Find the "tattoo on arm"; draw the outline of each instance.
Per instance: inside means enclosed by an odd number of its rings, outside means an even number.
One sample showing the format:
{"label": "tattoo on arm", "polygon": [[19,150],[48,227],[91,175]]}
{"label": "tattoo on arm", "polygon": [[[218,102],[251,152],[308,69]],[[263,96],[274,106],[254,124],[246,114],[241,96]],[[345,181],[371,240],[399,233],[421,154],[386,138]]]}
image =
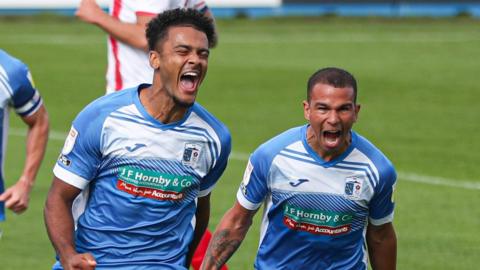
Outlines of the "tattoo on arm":
{"label": "tattoo on arm", "polygon": [[215,265],[216,269],[220,269],[237,249],[241,243],[241,239],[231,239],[235,236],[232,236],[230,230],[226,229],[218,232],[214,235],[211,241],[210,246],[205,256],[205,260],[211,265]]}

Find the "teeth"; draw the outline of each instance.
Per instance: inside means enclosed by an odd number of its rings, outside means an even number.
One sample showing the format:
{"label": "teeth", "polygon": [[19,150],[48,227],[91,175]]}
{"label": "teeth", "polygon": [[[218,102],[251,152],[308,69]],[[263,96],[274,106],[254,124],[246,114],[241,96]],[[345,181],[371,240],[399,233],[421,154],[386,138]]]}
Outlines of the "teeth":
{"label": "teeth", "polygon": [[199,75],[195,72],[187,72],[182,75],[191,76],[197,76]]}

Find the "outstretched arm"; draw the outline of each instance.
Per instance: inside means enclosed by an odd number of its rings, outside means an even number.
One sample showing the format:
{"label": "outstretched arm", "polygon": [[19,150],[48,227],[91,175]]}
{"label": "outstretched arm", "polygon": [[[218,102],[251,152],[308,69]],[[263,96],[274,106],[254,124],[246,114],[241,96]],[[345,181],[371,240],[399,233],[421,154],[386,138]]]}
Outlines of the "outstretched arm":
{"label": "outstretched arm", "polygon": [[209,270],[213,269],[217,270],[221,268],[238,248],[246,235],[247,232],[252,223],[253,217],[257,210],[247,210],[237,202],[235,204],[224,216],[217,227],[215,232],[209,245],[203,262],[201,268],[203,270]]}
{"label": "outstretched arm", "polygon": [[28,125],[28,129],[26,143],[26,154],[25,163],[22,174],[16,183],[0,195],[0,201],[4,201],[6,207],[18,214],[23,212],[28,208],[29,200],[29,196],[45,153],[48,138],[49,124],[48,115],[44,106],[43,105],[34,113],[28,116],[22,117],[23,121]]}
{"label": "outstretched arm", "polygon": [[371,265],[373,270],[396,270],[396,255],[397,251],[396,237],[393,225],[391,222],[378,226],[373,225],[369,224],[367,228],[367,233],[366,237],[370,260],[371,260]]}
{"label": "outstretched arm", "polygon": [[44,211],[44,217],[47,230],[50,239],[59,257],[61,263],[64,269],[83,269],[87,270],[94,269],[96,265],[96,262],[93,256],[89,253],[84,253],[80,254],[76,251],[74,243],[74,225],[72,213],[72,203],[81,190],[64,182],[56,177],[55,176],[47,198]]}
{"label": "outstretched arm", "polygon": [[147,51],[148,51],[148,45],[145,32],[146,26],[155,14],[149,15],[137,15],[137,23],[125,23],[111,16],[99,7],[95,0],[82,0],[75,14],[82,21],[96,25],[102,29],[111,36],[116,39],[133,47]]}

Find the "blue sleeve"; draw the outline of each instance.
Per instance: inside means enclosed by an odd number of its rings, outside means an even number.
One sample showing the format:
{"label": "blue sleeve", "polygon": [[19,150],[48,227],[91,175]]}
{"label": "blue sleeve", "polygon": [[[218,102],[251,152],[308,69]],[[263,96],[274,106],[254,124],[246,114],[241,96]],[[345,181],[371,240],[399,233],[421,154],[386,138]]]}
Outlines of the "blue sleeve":
{"label": "blue sleeve", "polygon": [[251,210],[255,210],[259,208],[268,192],[269,192],[268,177],[269,172],[271,163],[271,159],[264,155],[258,150],[251,155],[244,173],[243,179],[239,189],[237,193],[237,199],[240,204],[247,209]]}
{"label": "blue sleeve", "polygon": [[101,146],[101,138],[103,122],[106,117],[99,117],[98,112],[95,107],[89,104],[77,117],[74,121],[66,140],[60,156],[54,169],[55,175],[60,179],[78,188],[83,189],[88,185],[89,181],[95,178],[102,157]]}
{"label": "blue sleeve", "polygon": [[199,196],[204,196],[208,194],[216,183],[223,173],[227,165],[229,156],[231,151],[231,136],[226,128],[222,128],[220,134],[221,146],[221,150],[220,155],[216,162],[214,166],[206,175],[201,182],[200,187],[200,191],[201,191]]}
{"label": "blue sleeve", "polygon": [[397,176],[395,170],[391,164],[385,167],[379,171],[380,177],[378,185],[374,188],[374,195],[371,200],[369,205],[370,217],[370,221],[375,225],[379,225],[393,221],[393,215],[395,203],[394,204],[393,194],[396,182]]}
{"label": "blue sleeve", "polygon": [[16,58],[3,56],[1,63],[5,70],[8,80],[9,91],[11,91],[11,105],[20,116],[26,116],[30,115],[40,108],[42,100],[38,92],[34,87],[31,74],[27,66],[22,62]]}

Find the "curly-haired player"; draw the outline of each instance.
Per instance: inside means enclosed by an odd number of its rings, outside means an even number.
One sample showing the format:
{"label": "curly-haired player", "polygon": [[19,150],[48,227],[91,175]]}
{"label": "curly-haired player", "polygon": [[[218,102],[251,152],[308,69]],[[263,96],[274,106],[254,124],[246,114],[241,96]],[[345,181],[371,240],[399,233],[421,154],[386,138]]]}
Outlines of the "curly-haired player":
{"label": "curly-haired player", "polygon": [[[54,269],[188,269],[193,252],[208,224],[210,208],[210,193],[225,169],[230,151],[230,135],[226,127],[204,108],[195,102],[199,88],[207,72],[209,49],[214,43],[213,23],[198,11],[178,9],[160,13],[149,25],[148,36],[152,49],[149,53],[149,62],[154,71],[152,84],[141,84],[136,87],[101,97],[86,107],[75,119],[60,156],[54,169],[55,176],[46,202],[45,219],[49,235],[58,256]],[[79,200],[73,201],[80,194]]]}

